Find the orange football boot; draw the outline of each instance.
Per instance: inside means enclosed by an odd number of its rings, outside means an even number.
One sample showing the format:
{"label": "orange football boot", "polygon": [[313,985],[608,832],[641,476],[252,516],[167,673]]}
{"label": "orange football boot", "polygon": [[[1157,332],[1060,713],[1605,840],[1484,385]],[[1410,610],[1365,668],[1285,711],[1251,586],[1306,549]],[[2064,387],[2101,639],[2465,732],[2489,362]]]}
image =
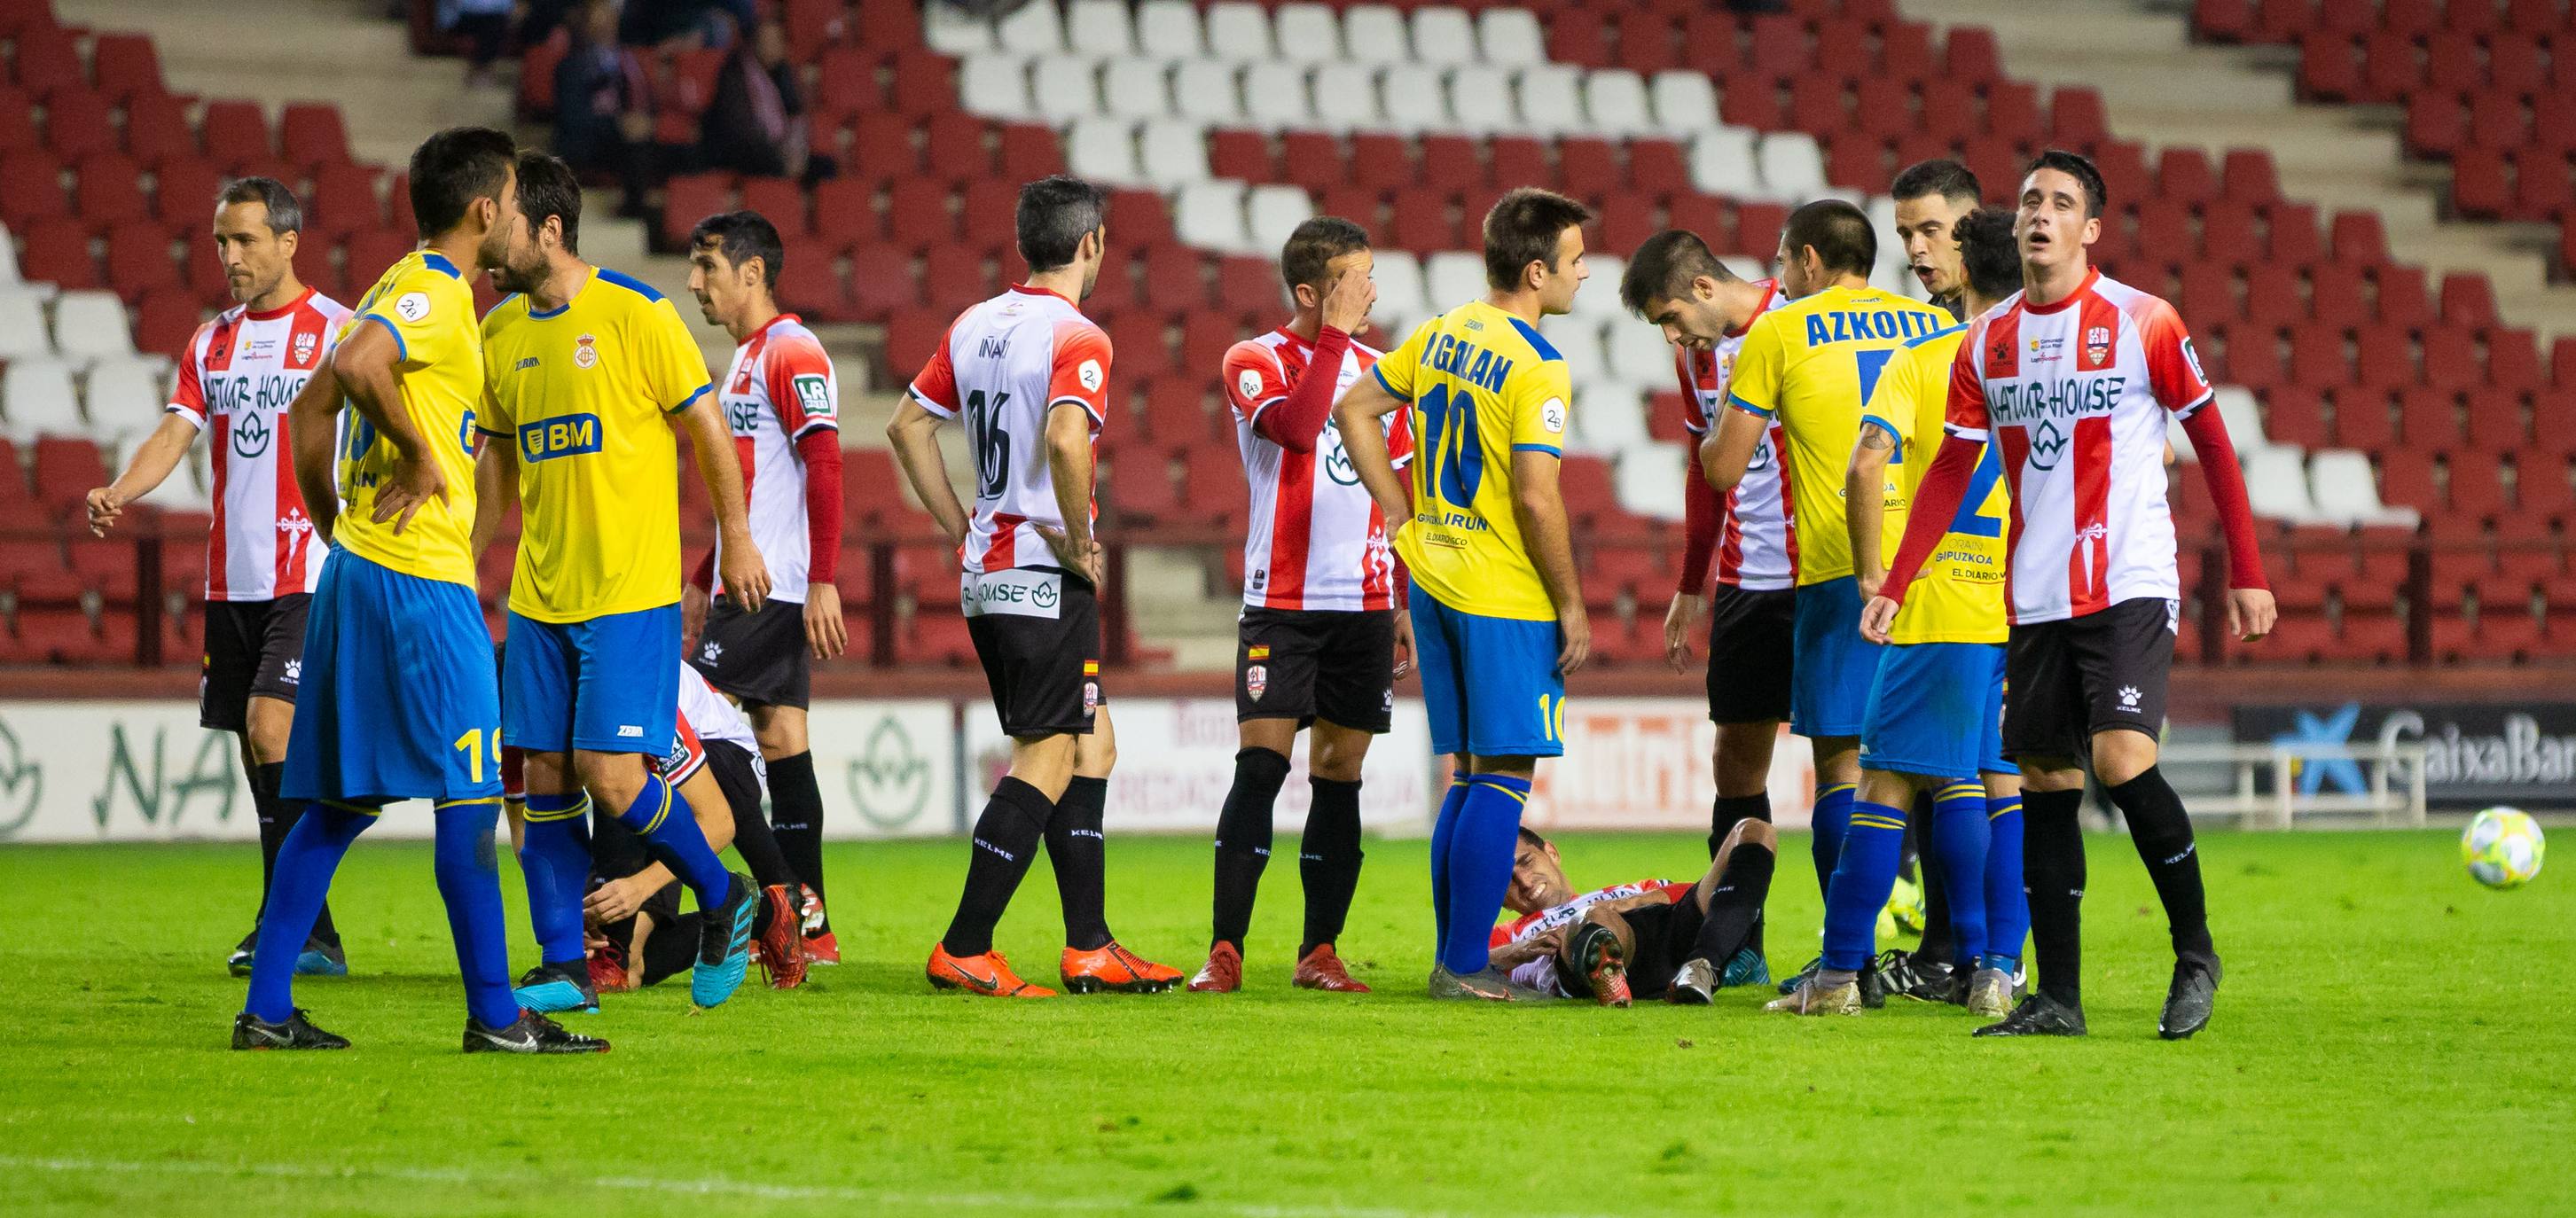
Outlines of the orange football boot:
{"label": "orange football boot", "polygon": [[803,954],[807,964],[827,967],[840,965],[842,961],[835,934],[824,928],[825,912],[822,900],[809,885],[798,885],[798,908],[802,918]]}
{"label": "orange football boot", "polygon": [[1192,992],[1233,993],[1239,990],[1241,983],[1241,956],[1233,944],[1221,941],[1212,946],[1207,960],[1199,972],[1188,981],[1187,989]]}
{"label": "orange football boot", "polygon": [[784,885],[764,887],[761,894],[770,914],[767,929],[752,946],[772,989],[783,990],[798,988],[807,978],[807,966],[801,920]]}
{"label": "orange football boot", "polygon": [[1330,942],[1318,945],[1297,963],[1293,977],[1294,985],[1300,988],[1341,993],[1369,993],[1372,988],[1351,977]]}
{"label": "orange football boot", "polygon": [[1058,996],[1056,991],[1024,981],[1015,974],[1006,958],[997,951],[961,958],[947,952],[943,943],[935,946],[926,968],[926,976],[935,988],[960,990],[984,996],[1019,998],[1041,998]]}
{"label": "orange football boot", "polygon": [[1060,960],[1060,974],[1067,989],[1078,994],[1111,991],[1129,993],[1157,993],[1165,991],[1182,980],[1183,975],[1175,969],[1145,960],[1113,941],[1089,952],[1066,948]]}

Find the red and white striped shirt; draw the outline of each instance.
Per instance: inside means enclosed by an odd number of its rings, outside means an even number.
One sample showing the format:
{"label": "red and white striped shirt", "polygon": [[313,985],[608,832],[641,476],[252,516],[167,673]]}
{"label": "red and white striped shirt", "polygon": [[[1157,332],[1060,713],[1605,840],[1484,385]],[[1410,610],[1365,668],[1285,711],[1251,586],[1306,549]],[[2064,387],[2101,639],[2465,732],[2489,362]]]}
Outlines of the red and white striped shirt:
{"label": "red and white striped shirt", "polygon": [[1999,442],[2011,493],[2009,604],[2014,623],[2036,623],[2092,614],[2133,598],[2179,599],[2176,545],[2163,461],[2168,415],[2189,417],[2214,397],[2181,321],[2168,302],[2093,272],[2074,294],[2050,306],[2033,306],[2020,293],[1975,320],[1953,366],[1946,430],[1961,439]]}
{"label": "red and white striped shirt", "polygon": [[[965,572],[977,574],[1020,567],[1054,567],[1060,564],[1036,526],[1063,527],[1047,453],[1046,422],[1056,404],[1078,404],[1089,414],[1094,442],[1106,420],[1111,348],[1107,335],[1070,300],[1050,290],[1015,285],[1005,293],[966,309],[954,322],[927,365],[910,385],[910,397],[942,420],[963,415],[976,483],[969,533],[960,555]],[[1084,491],[1090,517],[1097,519],[1096,481]]]}
{"label": "red and white striped shirt", "polygon": [[[781,314],[743,340],[736,350],[719,397],[742,468],[751,536],[771,574],[771,598],[802,605],[807,597],[812,541],[807,510],[807,468],[796,442],[815,432],[829,430],[837,443],[837,383],[833,364],[817,337],[793,314]],[[721,570],[721,540],[715,569]]]}
{"label": "red and white striped shirt", "polygon": [[[1757,443],[1740,482],[1721,499],[1716,546],[1716,582],[1749,590],[1793,589],[1796,581],[1796,555],[1788,468],[1780,458],[1786,444],[1781,425],[1775,417]],[[1676,346],[1676,374],[1682,390],[1684,426],[1697,442],[1705,440],[1713,419],[1722,416],[1735,360],[1750,323],[1782,300],[1774,281],[1763,280],[1764,299],[1741,328],[1728,332],[1707,352]],[[1693,458],[1691,478],[1699,479],[1697,458]]]}
{"label": "red and white striped shirt", "polygon": [[274,310],[255,312],[238,305],[198,328],[180,357],[178,382],[166,410],[211,433],[213,519],[209,535],[206,596],[211,601],[262,601],[315,590],[327,550],[314,546],[314,530],[294,478],[286,430],[288,406],[329,355],[350,310],[309,288],[295,300]]}
{"label": "red and white striped shirt", "polygon": [[[1386,541],[1383,514],[1356,474],[1343,448],[1337,424],[1328,412],[1318,438],[1304,452],[1287,448],[1258,430],[1267,411],[1280,407],[1307,371],[1315,346],[1283,329],[1235,344],[1224,359],[1223,380],[1250,489],[1250,521],[1245,545],[1244,604],[1260,609],[1333,611],[1385,610],[1394,606],[1395,564]],[[1334,403],[1377,361],[1380,353],[1353,340],[1335,370]],[[1413,449],[1406,411],[1389,415],[1388,452],[1398,469],[1408,463]]]}

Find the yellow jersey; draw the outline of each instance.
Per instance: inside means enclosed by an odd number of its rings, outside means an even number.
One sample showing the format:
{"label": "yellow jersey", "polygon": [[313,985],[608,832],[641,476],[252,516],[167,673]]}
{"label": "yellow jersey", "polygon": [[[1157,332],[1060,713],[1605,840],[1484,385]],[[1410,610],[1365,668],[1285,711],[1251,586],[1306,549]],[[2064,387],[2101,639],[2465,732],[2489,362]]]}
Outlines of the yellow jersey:
{"label": "yellow jersey", "polygon": [[1509,312],[1480,301],[1455,308],[1420,325],[1402,345],[1376,362],[1374,373],[1388,393],[1408,403],[1416,453],[1411,465],[1415,514],[1394,540],[1416,583],[1443,605],[1464,613],[1497,618],[1554,621],[1557,613],[1525,545],[1514,509],[1512,462],[1515,452],[1534,451],[1560,457],[1572,394],[1566,362],[1536,328]]}
{"label": "yellow jersey", "polygon": [[[1989,444],[1980,456],[1960,508],[1908,594],[1890,630],[1892,643],[2004,643],[2008,634],[2005,598],[2009,495],[1996,446]],[[1954,360],[1969,330],[1961,323],[1907,342],[1882,373],[1862,421],[1896,438],[1895,489],[1889,496],[1881,561],[1892,561],[1904,534],[1909,505],[1945,435],[1948,394]]]}
{"label": "yellow jersey", "polygon": [[398,343],[395,370],[400,403],[446,480],[446,499],[423,503],[399,535],[392,519],[379,524],[372,519],[378,488],[394,468],[398,450],[365,417],[345,404],[334,473],[342,506],[331,541],[373,562],[406,575],[475,587],[476,578],[470,539],[476,512],[473,441],[485,373],[471,289],[456,264],[435,251],[416,250],[394,263],[364,295],[339,336],[343,341],[363,325],[383,325]]}
{"label": "yellow jersey", "polygon": [[524,294],[505,298],[483,320],[482,339],[489,380],[482,427],[488,440],[515,445],[523,520],[508,606],[515,614],[554,624],[670,606],[681,597],[676,440],[666,416],[695,402],[712,387],[699,346],[669,301],[651,287],[618,272],[595,267],[591,277],[558,309],[537,312]]}
{"label": "yellow jersey", "polygon": [[1834,286],[1771,309],[1755,320],[1742,342],[1729,384],[1730,406],[1779,423],[1786,441],[1799,586],[1850,576],[1852,569],[1844,506],[1845,475],[1858,434],[1862,409],[1880,376],[1904,342],[1951,326],[1950,316],[1934,307],[1874,289]]}

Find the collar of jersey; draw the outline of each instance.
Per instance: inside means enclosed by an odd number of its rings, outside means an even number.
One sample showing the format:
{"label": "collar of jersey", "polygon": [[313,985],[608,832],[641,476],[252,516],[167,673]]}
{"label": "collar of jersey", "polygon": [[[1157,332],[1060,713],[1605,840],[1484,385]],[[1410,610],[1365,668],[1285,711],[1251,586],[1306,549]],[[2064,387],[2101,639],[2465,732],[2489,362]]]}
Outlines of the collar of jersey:
{"label": "collar of jersey", "polygon": [[1752,322],[1770,309],[1778,298],[1779,294],[1776,278],[1761,281],[1765,294],[1762,300],[1742,326],[1725,331],[1725,338],[1741,338],[1749,328]]}
{"label": "collar of jersey", "polygon": [[444,254],[431,250],[422,250],[421,257],[423,265],[454,278],[461,279],[462,275],[455,265]]}
{"label": "collar of jersey", "polygon": [[2032,303],[2025,292],[2022,301],[2022,308],[2025,313],[2037,315],[2049,315],[2059,312],[2091,293],[2099,279],[2101,274],[2098,267],[2088,267],[2088,274],[2075,291],[2059,301],[2045,306]]}
{"label": "collar of jersey", "polygon": [[1073,300],[1051,289],[1034,287],[1024,283],[1014,283],[1008,288],[1011,292],[1029,295],[1048,296],[1061,300],[1070,305],[1077,304]]}
{"label": "collar of jersey", "polygon": [[598,268],[594,266],[586,276],[582,284],[569,295],[563,304],[551,310],[539,310],[533,306],[533,296],[529,297],[530,303],[526,316],[534,320],[549,319],[563,314],[597,278]]}
{"label": "collar of jersey", "polygon": [[245,309],[243,316],[247,321],[264,321],[277,319],[288,315],[304,305],[317,292],[314,287],[307,285],[302,292],[285,304],[271,310],[259,311]]}
{"label": "collar of jersey", "polygon": [[780,312],[745,337],[744,343],[766,336],[772,329],[785,322],[796,322],[802,320],[793,312]]}

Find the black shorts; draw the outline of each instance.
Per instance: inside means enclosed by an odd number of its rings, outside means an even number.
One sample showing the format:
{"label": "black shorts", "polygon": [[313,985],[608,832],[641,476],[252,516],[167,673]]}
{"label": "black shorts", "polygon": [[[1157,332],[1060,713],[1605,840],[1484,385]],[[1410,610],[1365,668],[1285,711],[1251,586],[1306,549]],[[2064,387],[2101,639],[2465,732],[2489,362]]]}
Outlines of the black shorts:
{"label": "black shorts", "polygon": [[2168,680],[2175,642],[2180,602],[2158,598],[2125,600],[2093,614],[2064,620],[2012,626],[2008,643],[2002,749],[2006,758],[2039,757],[2087,758],[2094,733],[2122,728],[2159,736],[2165,719]]}
{"label": "black shorts", "polygon": [[1096,593],[1088,581],[1053,567],[1037,567],[964,575],[961,593],[970,636],[983,667],[1002,729],[1013,737],[1091,733],[1102,697],[1099,675],[1102,636]]}
{"label": "black shorts", "polygon": [[1621,914],[1633,934],[1635,948],[1626,966],[1630,985],[1636,999],[1662,998],[1681,963],[1690,958],[1707,914],[1686,893],[1678,902],[1630,909]]}
{"label": "black shorts", "polygon": [[1240,616],[1236,691],[1237,721],[1295,718],[1302,728],[1320,720],[1376,735],[1391,730],[1393,698],[1393,611],[1301,611],[1246,607]]}
{"label": "black shorts", "polygon": [[251,696],[272,697],[292,704],[297,698],[310,594],[298,592],[263,601],[208,601],[205,605],[205,641],[200,682],[200,724],[207,729],[237,732],[247,730],[247,701]]}
{"label": "black shorts", "polygon": [[1751,590],[1720,584],[1712,594],[1707,687],[1711,721],[1727,724],[1788,720],[1791,712],[1796,590],[1792,589]]}
{"label": "black shorts", "polygon": [[732,740],[705,741],[707,768],[713,775],[733,817],[738,821],[745,817],[760,817],[764,815],[764,767],[758,753]]}
{"label": "black shorts", "polygon": [[746,611],[721,595],[712,602],[691,662],[712,687],[747,704],[806,708],[810,698],[810,658],[800,603],[771,599],[756,613]]}

